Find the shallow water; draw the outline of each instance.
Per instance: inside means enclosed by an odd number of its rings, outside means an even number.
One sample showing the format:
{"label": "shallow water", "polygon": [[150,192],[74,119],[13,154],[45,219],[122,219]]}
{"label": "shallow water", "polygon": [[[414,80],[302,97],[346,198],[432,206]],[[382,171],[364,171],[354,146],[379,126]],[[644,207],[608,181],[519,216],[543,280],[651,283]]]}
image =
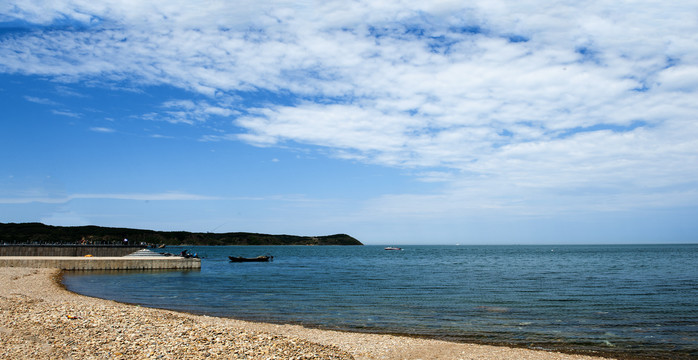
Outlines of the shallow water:
{"label": "shallow water", "polygon": [[[654,358],[698,358],[698,245],[620,246],[405,246],[403,251],[386,251],[380,246],[188,247],[203,257],[201,271],[101,272],[67,272],[63,282],[70,290],[87,295],[150,306],[211,315],[280,323],[295,323],[334,329],[407,334],[474,342]],[[265,254],[276,256],[272,263],[229,263],[227,256],[256,256]],[[164,250],[178,254],[183,248],[172,247]]]}

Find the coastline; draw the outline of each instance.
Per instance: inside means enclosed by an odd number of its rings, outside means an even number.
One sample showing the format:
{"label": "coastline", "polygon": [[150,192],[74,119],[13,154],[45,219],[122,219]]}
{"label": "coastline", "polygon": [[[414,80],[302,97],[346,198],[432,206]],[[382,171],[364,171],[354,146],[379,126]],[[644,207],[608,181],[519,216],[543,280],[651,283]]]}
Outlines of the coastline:
{"label": "coastline", "polygon": [[279,325],[205,316],[137,306],[84,296],[70,292],[60,284],[60,269],[0,268],[0,359],[108,358],[131,359],[142,358],[187,359],[202,358],[281,359],[484,359],[599,360],[607,358],[498,346],[456,343],[444,341],[382,334],[355,333],[307,328],[297,325]]}

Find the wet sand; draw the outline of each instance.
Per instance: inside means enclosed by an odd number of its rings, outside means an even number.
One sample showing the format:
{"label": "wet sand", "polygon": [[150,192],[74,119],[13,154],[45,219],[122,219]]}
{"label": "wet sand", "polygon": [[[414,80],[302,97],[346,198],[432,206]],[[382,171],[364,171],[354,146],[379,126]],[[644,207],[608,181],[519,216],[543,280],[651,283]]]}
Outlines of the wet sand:
{"label": "wet sand", "polygon": [[310,329],[295,325],[277,325],[195,315],[172,311],[148,308],[88,297],[69,292],[60,285],[60,271],[56,269],[0,268],[0,358],[5,359],[231,359],[425,359],[483,359],[590,360],[604,358],[524,349],[450,342],[390,335],[357,333]]}

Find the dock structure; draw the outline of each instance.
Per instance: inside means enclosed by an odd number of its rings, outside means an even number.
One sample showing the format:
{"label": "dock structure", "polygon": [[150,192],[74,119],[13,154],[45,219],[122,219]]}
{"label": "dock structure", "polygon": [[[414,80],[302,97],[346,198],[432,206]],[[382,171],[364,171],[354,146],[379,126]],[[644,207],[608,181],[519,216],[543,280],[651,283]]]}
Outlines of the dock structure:
{"label": "dock structure", "polygon": [[43,244],[39,245],[31,244],[0,244],[0,256],[46,256],[79,257],[89,255],[96,257],[116,257],[125,256],[146,248],[145,246],[128,246],[108,244],[106,245],[87,245],[65,244]]}
{"label": "dock structure", "polygon": [[55,268],[66,270],[147,270],[170,269],[201,269],[201,260],[197,258],[169,257],[154,256],[150,257],[143,256],[135,257],[59,257],[53,256],[49,257],[33,256],[4,256],[0,258],[0,267]]}
{"label": "dock structure", "polygon": [[[89,247],[81,246],[77,247],[59,246],[50,247],[36,246],[25,246],[21,247],[5,247],[5,254],[15,252],[11,255],[0,256],[0,267],[54,268],[65,270],[137,270],[184,269],[201,269],[201,260],[197,258],[187,258],[179,256],[167,256],[139,247]],[[68,256],[64,255],[67,250],[70,254],[79,253],[86,253],[89,255]],[[42,253],[44,256],[26,256],[27,251],[31,254]],[[115,252],[122,256],[114,256]]]}

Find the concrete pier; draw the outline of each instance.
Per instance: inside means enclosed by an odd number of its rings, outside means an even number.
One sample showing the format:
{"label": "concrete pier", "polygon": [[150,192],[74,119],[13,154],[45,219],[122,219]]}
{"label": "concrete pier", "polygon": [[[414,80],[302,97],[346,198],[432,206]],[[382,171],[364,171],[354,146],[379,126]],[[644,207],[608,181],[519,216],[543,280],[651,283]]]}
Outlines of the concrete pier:
{"label": "concrete pier", "polygon": [[0,267],[55,268],[66,270],[145,270],[168,269],[201,269],[201,260],[197,258],[169,257],[156,256],[150,257],[76,257],[42,256],[2,256],[0,259]]}
{"label": "concrete pier", "polygon": [[95,257],[115,257],[124,256],[136,252],[146,247],[144,246],[103,245],[90,245],[58,244],[34,245],[30,244],[10,245],[0,244],[0,256],[41,256],[45,257],[52,256],[68,257],[75,256],[79,257],[87,255],[91,255]]}

